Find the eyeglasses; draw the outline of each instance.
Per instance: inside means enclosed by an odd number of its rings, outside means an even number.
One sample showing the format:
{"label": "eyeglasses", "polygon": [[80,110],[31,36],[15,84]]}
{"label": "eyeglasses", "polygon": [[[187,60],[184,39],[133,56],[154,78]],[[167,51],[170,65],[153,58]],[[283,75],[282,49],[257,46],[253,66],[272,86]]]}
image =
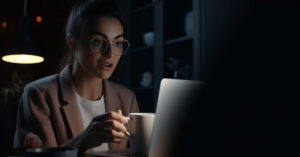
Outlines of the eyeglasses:
{"label": "eyeglasses", "polygon": [[99,53],[103,54],[107,53],[107,52],[109,48],[109,44],[113,45],[112,46],[112,51],[111,49],[113,55],[119,56],[124,55],[127,51],[129,47],[130,46],[128,41],[126,40],[114,42],[109,43],[108,41],[104,40],[96,39],[92,39],[90,42],[90,46],[93,53]]}

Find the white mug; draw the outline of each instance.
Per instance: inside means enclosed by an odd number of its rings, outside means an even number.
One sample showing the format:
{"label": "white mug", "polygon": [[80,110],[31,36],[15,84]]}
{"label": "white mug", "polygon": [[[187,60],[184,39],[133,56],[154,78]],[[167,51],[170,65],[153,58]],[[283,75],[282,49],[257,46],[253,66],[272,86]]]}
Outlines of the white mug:
{"label": "white mug", "polygon": [[155,113],[130,113],[129,115],[130,119],[128,123],[128,130],[130,134],[130,149],[132,153],[135,153],[148,154],[149,152],[150,143],[155,116]]}

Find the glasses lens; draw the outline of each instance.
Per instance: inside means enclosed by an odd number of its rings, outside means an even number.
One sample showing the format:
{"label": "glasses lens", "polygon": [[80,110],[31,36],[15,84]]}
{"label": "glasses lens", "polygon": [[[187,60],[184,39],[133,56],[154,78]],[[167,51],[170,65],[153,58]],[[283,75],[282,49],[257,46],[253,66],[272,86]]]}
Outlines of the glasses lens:
{"label": "glasses lens", "polygon": [[92,52],[97,53],[105,53],[107,50],[108,46],[107,42],[97,39],[93,39],[93,41],[92,39],[90,45]]}
{"label": "glasses lens", "polygon": [[[90,47],[91,45],[91,50],[95,53],[101,53],[103,54],[107,52],[109,46],[107,42],[105,41],[104,41],[97,39],[93,39],[92,41],[91,39]],[[112,52],[116,54],[114,55],[124,55],[127,51],[129,47],[129,42],[127,40],[123,40],[125,41],[114,43],[111,44],[117,49],[112,50],[114,51]]]}
{"label": "glasses lens", "polygon": [[99,51],[100,46],[101,42],[100,40],[94,39],[92,41],[91,39],[90,45],[91,49],[95,54],[98,50]]}

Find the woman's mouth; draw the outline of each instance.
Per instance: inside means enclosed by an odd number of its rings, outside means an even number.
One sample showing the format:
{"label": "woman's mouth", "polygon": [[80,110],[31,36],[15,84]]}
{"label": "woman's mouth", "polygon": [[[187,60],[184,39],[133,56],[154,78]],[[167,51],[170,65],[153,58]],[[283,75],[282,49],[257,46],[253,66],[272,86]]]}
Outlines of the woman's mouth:
{"label": "woman's mouth", "polygon": [[113,65],[111,64],[102,64],[107,67],[111,67]]}
{"label": "woman's mouth", "polygon": [[106,71],[112,71],[113,69],[113,64],[111,63],[101,63],[100,66],[100,68]]}

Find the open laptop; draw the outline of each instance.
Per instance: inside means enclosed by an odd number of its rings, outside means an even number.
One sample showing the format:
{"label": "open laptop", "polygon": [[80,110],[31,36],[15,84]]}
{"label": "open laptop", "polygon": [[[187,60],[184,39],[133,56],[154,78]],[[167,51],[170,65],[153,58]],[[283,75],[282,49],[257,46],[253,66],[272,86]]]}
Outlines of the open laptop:
{"label": "open laptop", "polygon": [[159,94],[157,103],[156,114],[152,135],[149,153],[149,157],[164,157],[173,156],[174,150],[179,141],[182,136],[182,127],[184,127],[185,120],[188,115],[189,117],[189,111],[192,109],[193,105],[198,105],[198,99],[206,85],[206,82],[188,80],[168,79],[162,79],[160,86]]}
{"label": "open laptop", "polygon": [[[176,146],[174,145],[180,139],[177,137],[184,137],[181,135],[182,125],[185,122],[186,116],[188,116],[190,110],[192,109],[193,105],[198,105],[196,100],[198,99],[206,85],[206,82],[188,80],[170,79],[162,79],[161,83],[157,102],[155,122],[154,122],[149,153],[148,157],[164,157],[173,156],[172,153]],[[127,151],[110,151],[94,153],[91,155],[98,156],[130,156]]]}

